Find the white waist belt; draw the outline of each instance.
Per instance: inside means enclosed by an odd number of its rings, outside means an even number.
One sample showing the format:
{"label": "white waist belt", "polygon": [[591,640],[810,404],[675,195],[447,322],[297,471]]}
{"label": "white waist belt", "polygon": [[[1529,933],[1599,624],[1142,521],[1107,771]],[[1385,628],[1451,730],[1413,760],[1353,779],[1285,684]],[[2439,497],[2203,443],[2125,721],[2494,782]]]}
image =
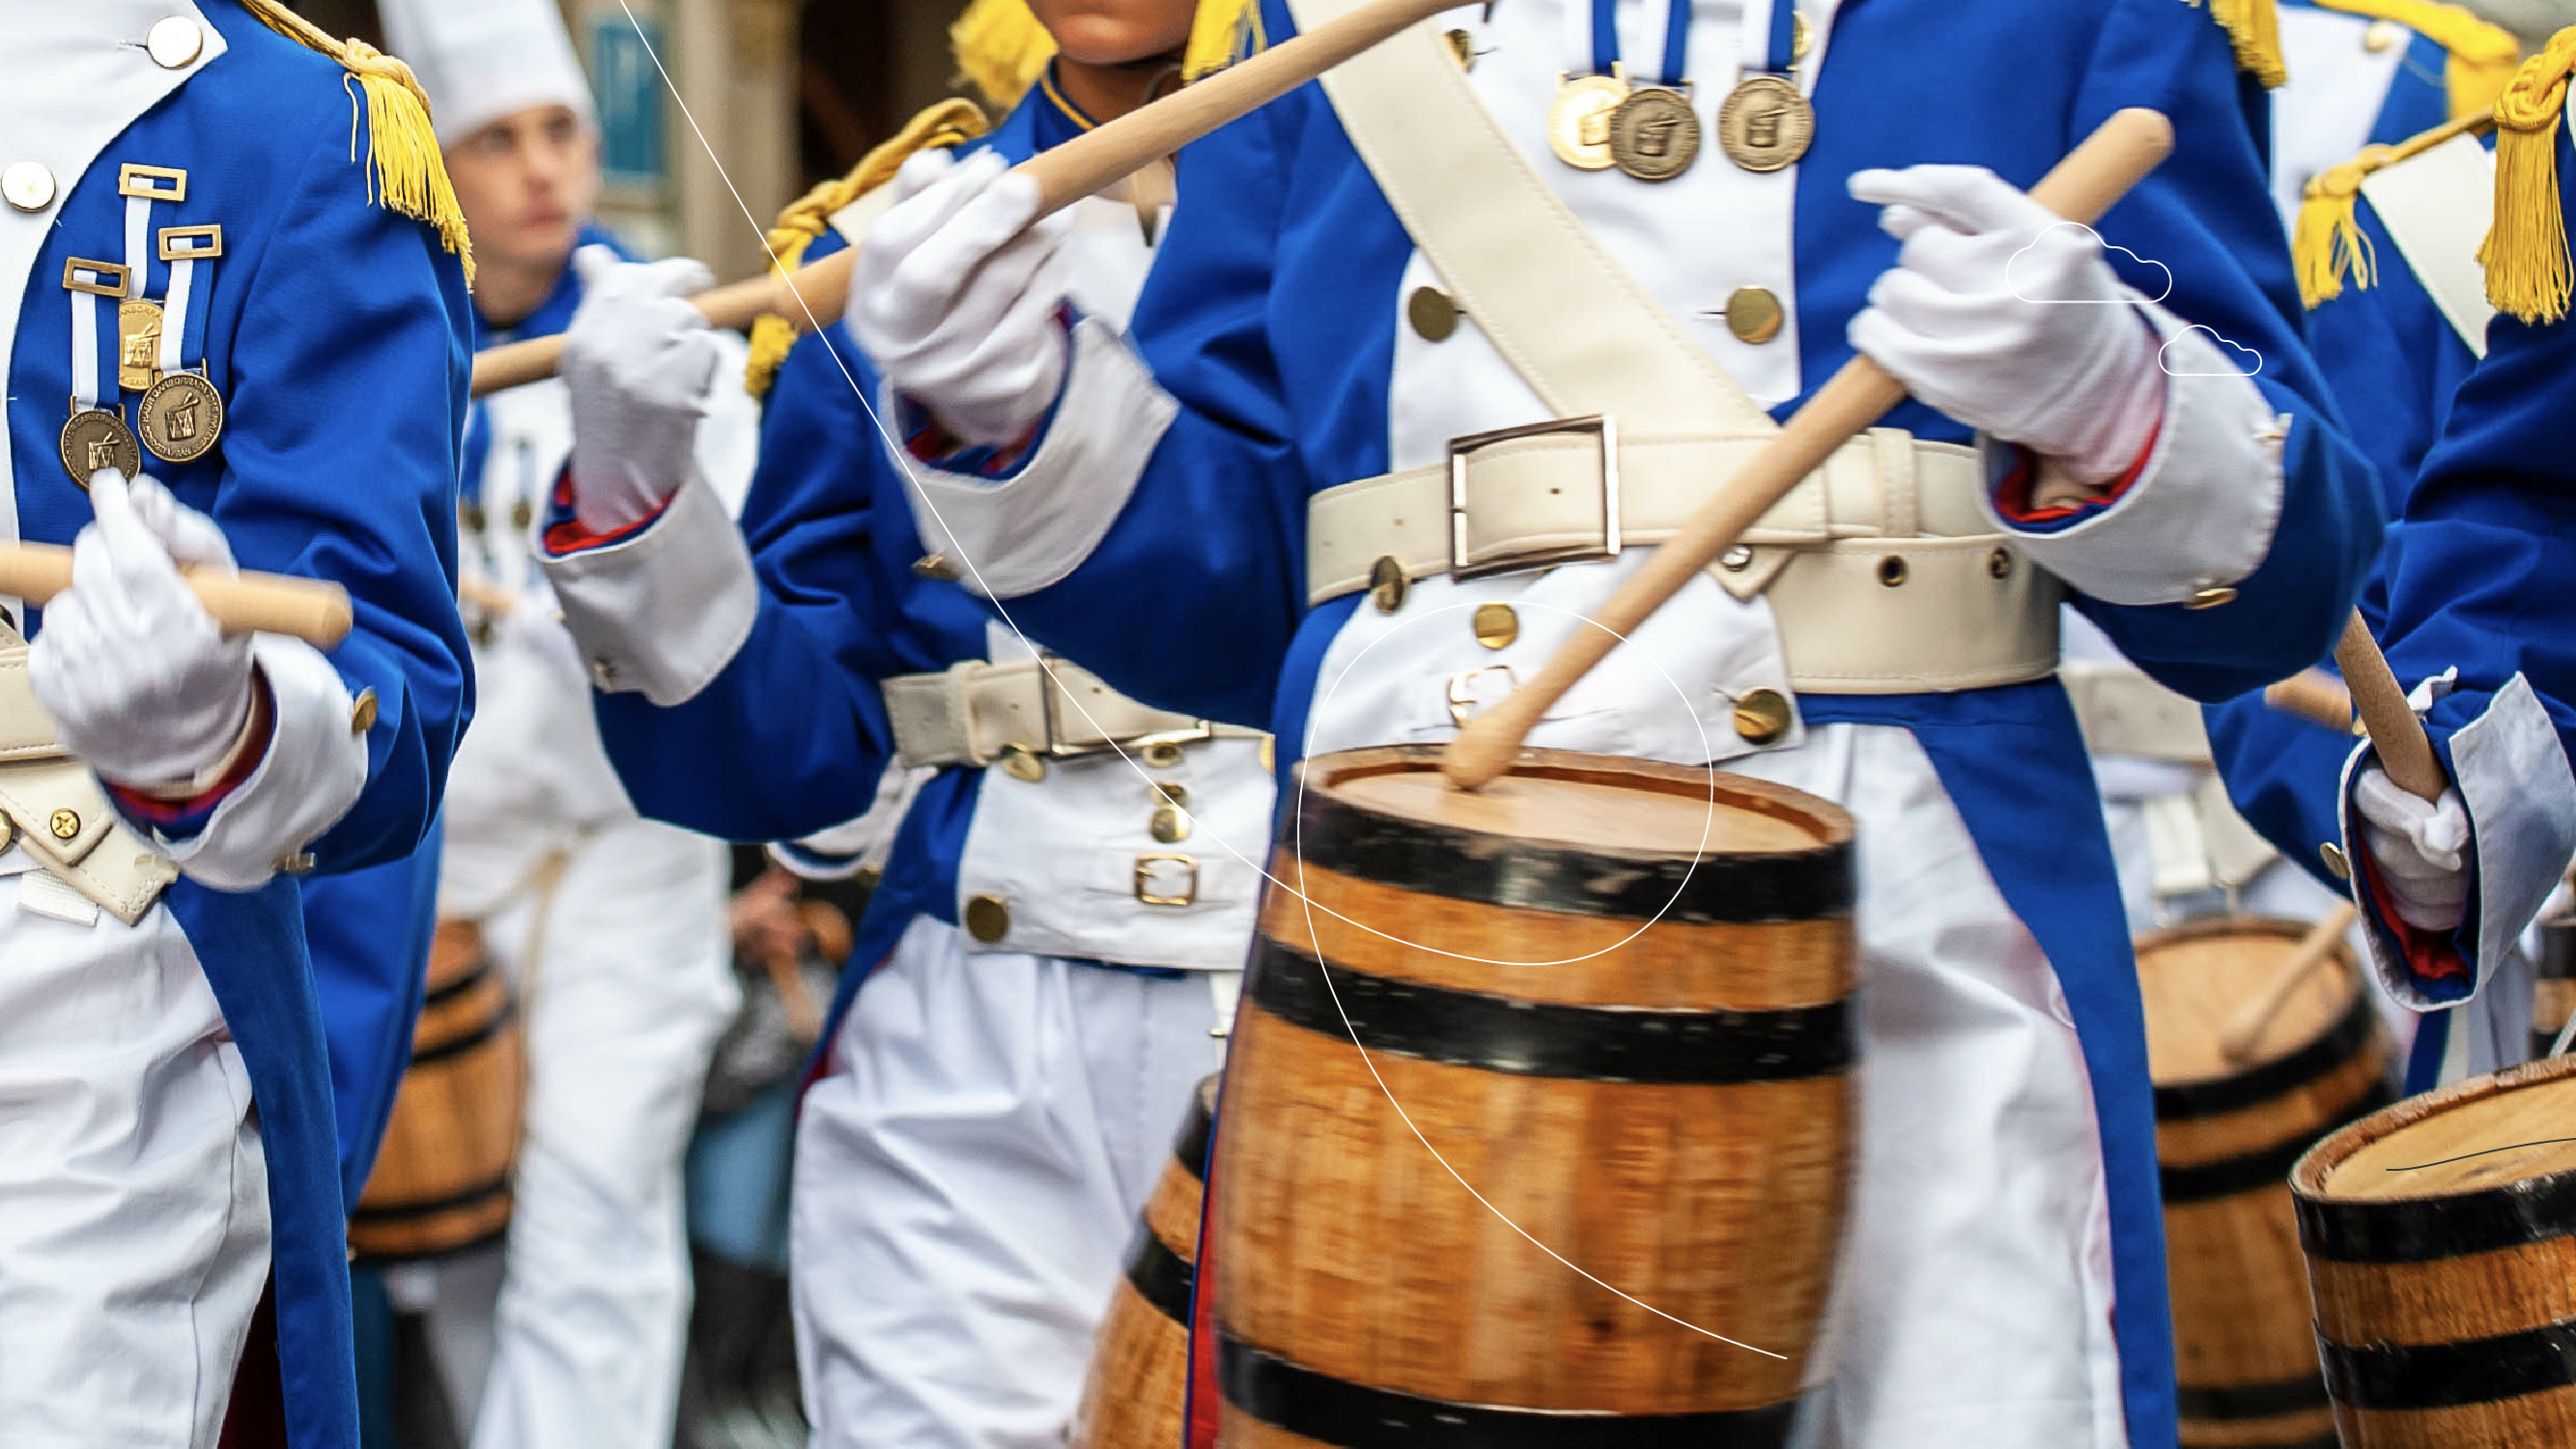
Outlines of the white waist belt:
{"label": "white waist belt", "polygon": [[2199,704],[2161,685],[2133,667],[2122,664],[2078,663],[2066,666],[2062,678],[2089,751],[2098,756],[2130,758],[2211,769],[2212,757]]}
{"label": "white waist belt", "polygon": [[984,766],[1013,749],[1059,758],[1163,744],[1181,745],[1214,739],[1260,737],[1260,732],[1153,709],[1117,693],[1088,671],[1061,659],[996,662],[966,661],[941,672],[901,676],[883,682],[882,691],[892,723],[899,761],[906,767]]}
{"label": "white waist belt", "polygon": [[140,919],[177,875],[175,866],[122,821],[89,768],[60,747],[52,719],[33,694],[26,675],[27,644],[8,633],[0,647],[0,811],[16,841],[45,870],[130,926]]}
{"label": "white waist belt", "polygon": [[[1852,440],[1753,526],[1710,574],[1739,600],[1766,593],[1774,608],[1792,688],[1819,693],[1908,693],[1989,687],[2046,677],[2057,668],[2059,583],[2030,564],[1979,508],[1983,469],[1972,447],[1918,441],[1899,429],[1874,429]],[[1660,544],[1773,438],[1774,434],[1625,436],[1600,419],[1573,419],[1454,440],[1447,463],[1355,482],[1318,493],[1309,505],[1308,596],[1315,605],[1368,587],[1396,568],[1409,580],[1444,574],[1459,578],[1612,556],[1625,546]]]}

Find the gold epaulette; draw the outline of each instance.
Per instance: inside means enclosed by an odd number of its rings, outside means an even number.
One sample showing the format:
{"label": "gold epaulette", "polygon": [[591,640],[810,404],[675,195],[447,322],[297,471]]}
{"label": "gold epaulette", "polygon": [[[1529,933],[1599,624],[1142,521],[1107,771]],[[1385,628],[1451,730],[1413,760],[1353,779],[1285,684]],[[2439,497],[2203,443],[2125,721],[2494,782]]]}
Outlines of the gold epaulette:
{"label": "gold epaulette", "polygon": [[2357,207],[2361,185],[2372,174],[2465,134],[2482,135],[2496,126],[2491,109],[2455,119],[2394,145],[2371,145],[2351,160],[2326,169],[2308,181],[2293,232],[2293,258],[2303,306],[2310,310],[2341,295],[2347,276],[2358,290],[2369,290],[2376,282],[2375,256],[2368,238],[2358,226]]}
{"label": "gold epaulette", "polygon": [[2205,3],[2213,16],[2229,36],[2238,68],[2255,77],[2265,88],[2277,88],[2288,79],[2279,35],[2275,0],[2185,0],[2196,7]]}
{"label": "gold epaulette", "polygon": [[2492,108],[2515,72],[2521,52],[2513,35],[2459,5],[2435,0],[2316,0],[2321,8],[2400,24],[2434,41],[2446,51],[2446,87],[2450,117],[2457,119]]}
{"label": "gold epaulette", "polygon": [[2491,304],[2525,322],[2554,322],[2568,315],[2571,290],[2571,261],[2557,175],[2557,139],[2566,104],[2570,72],[2576,70],[2576,26],[2562,31],[2518,70],[2495,109],[2498,125],[2495,213],[2492,227],[2479,252]]}
{"label": "gold epaulette", "polygon": [[[921,150],[954,147],[988,132],[988,117],[971,101],[956,97],[934,105],[917,115],[894,137],[868,153],[849,174],[820,184],[786,208],[767,235],[767,245],[781,273],[792,272],[800,265],[811,243],[822,235],[833,215],[890,181],[906,160]],[[773,314],[760,317],[751,329],[745,386],[754,397],[765,397],[800,333],[788,320]]]}
{"label": "gold epaulette", "polygon": [[461,259],[469,284],[474,273],[465,218],[444,167],[442,154],[431,123],[429,101],[409,67],[360,40],[337,41],[276,0],[241,0],[250,13],[270,29],[333,59],[347,71],[353,106],[363,104],[371,154],[370,200],[432,226],[446,248]]}

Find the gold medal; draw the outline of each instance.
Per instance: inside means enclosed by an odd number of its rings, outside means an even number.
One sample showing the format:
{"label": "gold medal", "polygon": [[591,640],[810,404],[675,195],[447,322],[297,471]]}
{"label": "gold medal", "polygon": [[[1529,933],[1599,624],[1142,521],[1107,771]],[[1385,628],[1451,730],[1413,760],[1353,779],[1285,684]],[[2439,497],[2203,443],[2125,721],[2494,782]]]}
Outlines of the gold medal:
{"label": "gold medal", "polygon": [[153,383],[139,406],[137,416],[142,442],[156,457],[175,464],[192,462],[208,453],[223,431],[225,407],[221,393],[199,372],[174,372]]}
{"label": "gold medal", "polygon": [[1548,131],[1552,151],[1567,165],[1586,171],[1606,170],[1615,163],[1611,148],[1611,116],[1629,96],[1629,87],[1622,74],[1591,74],[1560,78],[1560,88],[1549,112]]}
{"label": "gold medal", "polygon": [[149,388],[156,379],[163,317],[161,304],[145,299],[128,299],[120,304],[118,312],[118,377],[121,390],[140,392]]}
{"label": "gold medal", "polygon": [[1815,117],[1811,104],[1792,81],[1777,74],[1757,74],[1742,81],[1723,103],[1717,119],[1721,147],[1736,166],[1761,174],[1781,170],[1797,162],[1806,151],[1814,135]]}
{"label": "gold medal", "polygon": [[1623,173],[1640,180],[1659,183],[1683,174],[1694,162],[1702,145],[1702,127],[1686,90],[1657,86],[1644,86],[1634,89],[1612,114],[1610,145],[1614,162]]}
{"label": "gold medal", "polygon": [[141,472],[141,456],[134,433],[129,429],[118,410],[91,408],[74,412],[60,434],[60,456],[69,476],[85,491],[93,474],[101,468],[113,468],[130,479]]}

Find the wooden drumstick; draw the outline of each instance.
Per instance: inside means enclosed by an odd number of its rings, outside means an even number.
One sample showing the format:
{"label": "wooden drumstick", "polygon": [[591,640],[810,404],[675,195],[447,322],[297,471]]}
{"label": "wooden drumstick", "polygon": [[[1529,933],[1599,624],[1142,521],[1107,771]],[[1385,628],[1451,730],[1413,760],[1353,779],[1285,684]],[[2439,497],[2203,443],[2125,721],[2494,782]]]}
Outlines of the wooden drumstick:
{"label": "wooden drumstick", "polygon": [[[325,649],[336,646],[352,629],[352,606],[346,591],[336,583],[294,576],[251,572],[231,574],[182,563],[181,569],[198,600],[226,633],[269,633],[293,636]],[[0,592],[40,606],[72,587],[72,550],[63,546],[20,542],[0,547]]]}
{"label": "wooden drumstick", "polygon": [[2221,1028],[2219,1043],[2222,1054],[2232,1062],[2250,1061],[2275,1016],[2323,964],[2335,959],[2335,949],[2358,917],[2357,907],[2348,900],[2341,902],[2300,940],[2273,983],[2258,997],[2234,1013]]}
{"label": "wooden drumstick", "polygon": [[2394,783],[2428,802],[2437,800],[2450,783],[2423,728],[2357,609],[2348,620],[2334,657],[2383,769]]}
{"label": "wooden drumstick", "polygon": [[[1458,0],[1373,0],[1359,8],[1019,164],[1014,170],[1038,182],[1042,219],[1129,176],[1423,20],[1455,7]],[[767,276],[714,289],[693,299],[715,328],[741,330],[765,314],[781,315],[800,331],[836,321],[844,312],[855,249],[847,249],[789,275],[774,268]],[[470,391],[474,397],[554,376],[563,341],[557,336],[504,345],[477,354]]]}
{"label": "wooden drumstick", "polygon": [[2340,679],[2320,669],[2310,669],[2266,687],[2263,697],[2267,706],[2341,733],[2351,733],[2354,716],[2351,695]]}
{"label": "wooden drumstick", "polygon": [[[1853,435],[1870,426],[1905,397],[1903,386],[1868,357],[1856,356],[1836,373],[1758,454],[1667,540],[1591,619],[1597,627],[1575,631],[1533,679],[1469,722],[1443,753],[1442,770],[1453,786],[1473,790],[1502,774],[1544,712],[1648,617]],[[2068,221],[2092,222],[2164,160],[2174,144],[2170,120],[2152,109],[2132,108],[2115,113],[2031,189],[2030,198]]]}

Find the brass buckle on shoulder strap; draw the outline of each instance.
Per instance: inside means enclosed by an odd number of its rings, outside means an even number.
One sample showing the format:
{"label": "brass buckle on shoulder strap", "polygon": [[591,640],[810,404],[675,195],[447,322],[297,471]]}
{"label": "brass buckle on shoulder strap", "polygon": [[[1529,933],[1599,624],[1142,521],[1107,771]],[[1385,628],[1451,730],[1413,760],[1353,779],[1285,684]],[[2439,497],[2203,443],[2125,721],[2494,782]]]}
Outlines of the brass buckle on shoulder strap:
{"label": "brass buckle on shoulder strap", "polygon": [[[1616,421],[1604,413],[1507,428],[1452,438],[1447,446],[1450,538],[1449,577],[1461,581],[1497,574],[1574,562],[1596,562],[1618,557],[1621,547]],[[1595,438],[1599,452],[1598,489],[1603,513],[1599,542],[1524,551],[1474,564],[1467,564],[1468,478],[1470,455],[1494,445],[1534,437],[1589,433]]]}

